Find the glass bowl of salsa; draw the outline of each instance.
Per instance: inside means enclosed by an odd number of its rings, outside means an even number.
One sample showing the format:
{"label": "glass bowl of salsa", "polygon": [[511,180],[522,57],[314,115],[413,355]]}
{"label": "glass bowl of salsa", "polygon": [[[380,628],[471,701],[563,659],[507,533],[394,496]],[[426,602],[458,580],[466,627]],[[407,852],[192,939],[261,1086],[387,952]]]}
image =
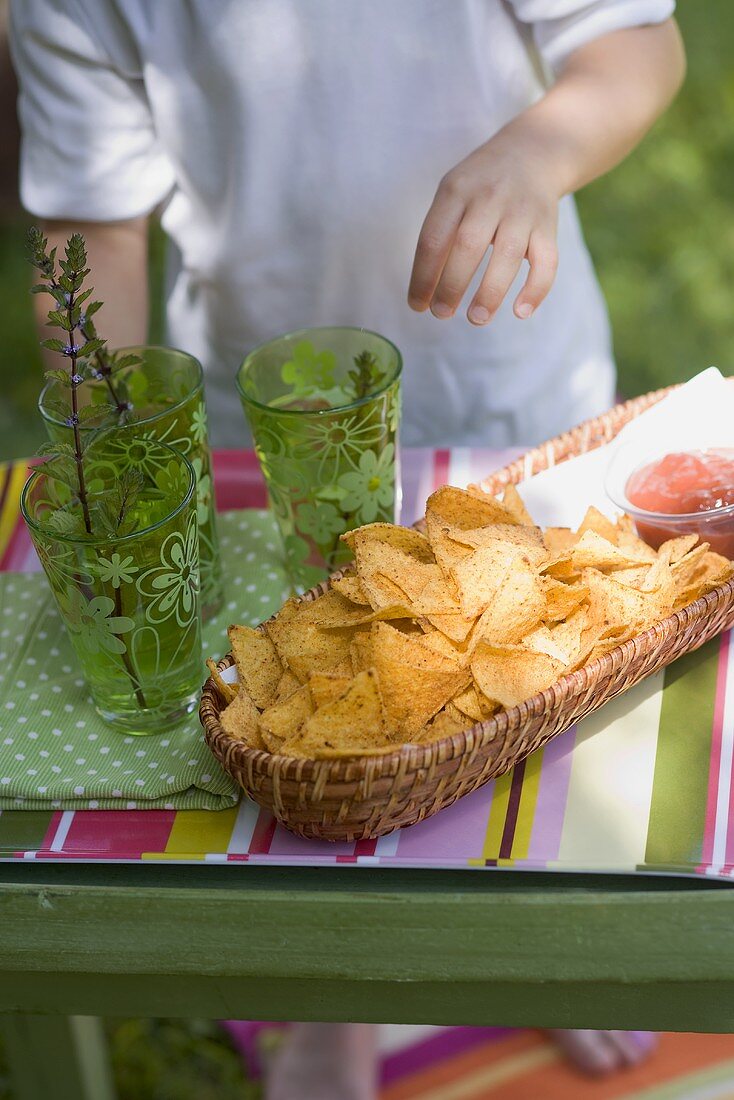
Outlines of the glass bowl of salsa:
{"label": "glass bowl of salsa", "polygon": [[634,455],[628,447],[621,446],[610,464],[605,487],[607,494],[616,505],[631,516],[641,538],[656,550],[665,540],[681,535],[694,533],[714,551],[734,560],[734,448],[716,447],[643,454],[638,446]]}

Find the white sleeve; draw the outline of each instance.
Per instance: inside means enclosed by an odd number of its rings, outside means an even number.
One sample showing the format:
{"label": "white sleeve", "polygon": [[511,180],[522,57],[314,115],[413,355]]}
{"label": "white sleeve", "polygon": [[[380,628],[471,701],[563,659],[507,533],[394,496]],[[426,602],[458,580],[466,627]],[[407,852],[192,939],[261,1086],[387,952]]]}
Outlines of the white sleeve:
{"label": "white sleeve", "polygon": [[20,175],[21,202],[36,217],[106,221],[126,219],[150,212],[168,193],[175,182],[173,168],[158,142],[141,74],[114,62],[90,32],[82,6],[70,0],[11,0],[10,42],[19,85],[18,111],[22,133]]}
{"label": "white sleeve", "polygon": [[593,2],[581,0],[508,0],[519,22],[530,24],[536,45],[543,59],[557,73],[570,54],[575,50],[596,38],[614,31],[639,26],[661,23],[673,15],[676,0],[597,0]]}

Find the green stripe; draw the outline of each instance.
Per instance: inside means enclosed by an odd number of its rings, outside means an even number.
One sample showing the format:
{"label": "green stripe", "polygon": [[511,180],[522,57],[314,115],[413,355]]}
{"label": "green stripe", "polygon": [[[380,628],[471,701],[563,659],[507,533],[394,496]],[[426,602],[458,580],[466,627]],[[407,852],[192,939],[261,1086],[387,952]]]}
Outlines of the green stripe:
{"label": "green stripe", "polygon": [[0,814],[0,852],[35,850],[40,847],[49,827],[53,815],[53,811],[5,811]]}
{"label": "green stripe", "polygon": [[698,650],[682,657],[666,670],[657,747],[646,852],[646,864],[696,864],[701,858],[706,807],[720,641],[715,639]]}
{"label": "green stripe", "polygon": [[690,1097],[694,1092],[708,1085],[719,1083],[728,1088],[729,1092],[718,1091],[714,1094],[724,1100],[725,1096],[731,1096],[734,1089],[734,1059],[730,1059],[711,1067],[683,1076],[679,1076],[668,1083],[625,1095],[625,1100],[683,1100]]}

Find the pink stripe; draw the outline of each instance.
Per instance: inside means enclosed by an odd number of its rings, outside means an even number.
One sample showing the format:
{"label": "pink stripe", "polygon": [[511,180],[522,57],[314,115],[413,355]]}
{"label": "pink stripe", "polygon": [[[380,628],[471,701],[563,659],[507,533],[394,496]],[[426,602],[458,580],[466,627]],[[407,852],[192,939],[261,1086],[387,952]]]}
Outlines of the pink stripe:
{"label": "pink stripe", "polygon": [[129,858],[140,859],[143,853],[164,853],[175,821],[176,810],[151,810],[133,811],[123,810],[94,810],[76,811],[63,846],[63,853],[68,856],[85,855],[94,851],[98,858]]}
{"label": "pink stripe", "polygon": [[217,510],[222,511],[244,508],[267,508],[267,498],[264,480],[255,454],[251,451],[219,450],[212,452]]}
{"label": "pink stripe", "polygon": [[270,851],[277,823],[274,817],[266,809],[261,809],[254,829],[252,838],[249,849],[249,855],[267,855]]}
{"label": "pink stripe", "polygon": [[435,490],[448,483],[450,460],[450,449],[437,449],[434,451],[433,468],[433,488]]}
{"label": "pink stripe", "polygon": [[270,856],[282,856],[295,857],[296,862],[307,864],[312,862],[316,859],[323,861],[333,862],[340,859],[354,859],[354,844],[342,843],[332,844],[317,840],[308,840],[294,835],[278,824],[275,830],[269,852]]}
{"label": "pink stripe", "polygon": [[511,1029],[466,1026],[445,1028],[420,1042],[388,1055],[383,1059],[380,1074],[380,1083],[383,1087],[414,1074],[424,1071],[441,1062],[448,1060],[480,1045],[497,1042],[515,1032]]}
{"label": "pink stripe", "polygon": [[[545,862],[558,859],[571,771],[572,757],[576,734],[576,727],[572,727],[563,734],[551,740],[543,751],[540,781],[527,860]],[[525,862],[520,860],[518,866]]]}
{"label": "pink stripe", "polygon": [[48,826],[47,831],[38,850],[39,852],[50,848],[53,842],[62,817],[62,812],[58,811],[53,814]]}
{"label": "pink stripe", "polygon": [[29,534],[21,516],[19,515],[2,558],[0,558],[0,571],[37,572],[40,568]]}
{"label": "pink stripe", "polygon": [[712,862],[715,828],[724,716],[726,696],[729,649],[731,636],[728,632],[722,636],[719,652],[715,700],[708,790],[702,849],[702,863],[695,869],[701,874]]}

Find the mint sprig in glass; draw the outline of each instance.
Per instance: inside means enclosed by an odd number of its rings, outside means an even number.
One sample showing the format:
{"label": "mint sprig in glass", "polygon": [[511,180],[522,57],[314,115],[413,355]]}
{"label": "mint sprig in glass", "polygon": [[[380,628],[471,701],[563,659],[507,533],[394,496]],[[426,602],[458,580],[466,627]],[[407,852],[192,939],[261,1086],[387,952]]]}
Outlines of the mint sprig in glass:
{"label": "mint sprig in glass", "polygon": [[[104,406],[104,423],[118,420],[126,400],[112,378],[104,380],[106,394],[97,407],[79,402],[80,388],[98,375],[95,358],[105,346],[99,336],[84,337],[85,315],[99,304],[88,302],[92,291],[83,288],[88,272],[83,238],[72,235],[57,266],[56,251],[48,252],[46,241],[36,229],[30,235],[31,258],[42,278],[33,291],[50,293],[56,307],[49,312],[49,325],[63,331],[64,338],[50,337],[43,345],[67,361],[69,366],[47,372],[58,389],[53,403],[67,434],[41,447],[42,464],[32,473],[22,493],[21,510],[100,715],[115,727],[134,734],[158,732],[176,724],[196,706],[201,670],[199,551],[194,469],[178,451],[156,440],[132,439],[115,428],[84,431]],[[136,446],[135,460],[120,465],[119,447]]]}
{"label": "mint sprig in glass", "polygon": [[267,486],[270,504],[278,523],[294,588],[307,588],[348,559],[349,553],[339,537],[343,532],[371,521],[395,521],[399,495],[397,455],[402,359],[399,350],[386,338],[363,329],[341,327],[304,330],[275,339],[249,353],[238,373],[237,385]]}
{"label": "mint sprig in glass", "polygon": [[[190,461],[196,477],[196,503],[200,543],[202,612],[205,619],[217,612],[223,600],[221,565],[217,533],[211,456],[203,388],[203,370],[197,359],[182,351],[167,347],[141,346],[119,350],[112,359],[112,371],[108,374],[101,373],[97,361],[80,387],[78,398],[85,418],[79,432],[85,437],[110,424],[111,413],[115,431],[115,441],[110,442],[111,453],[118,453],[120,472],[137,466],[136,440],[143,449],[147,441],[156,440],[173,447]],[[40,396],[39,407],[49,438],[60,441],[68,436],[69,429],[59,405],[59,378],[54,376],[49,379]],[[118,415],[109,399],[111,383],[124,411]]]}

